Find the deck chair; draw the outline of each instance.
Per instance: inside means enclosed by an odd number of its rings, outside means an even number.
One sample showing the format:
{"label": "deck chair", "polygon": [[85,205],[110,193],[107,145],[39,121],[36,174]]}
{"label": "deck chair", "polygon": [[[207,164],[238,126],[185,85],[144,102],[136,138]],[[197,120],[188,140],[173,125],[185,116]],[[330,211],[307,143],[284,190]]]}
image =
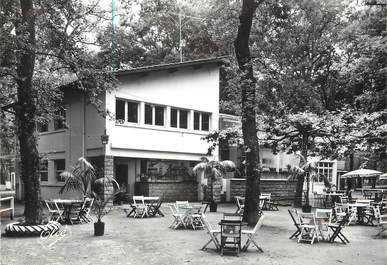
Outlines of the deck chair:
{"label": "deck chair", "polygon": [[171,211],[172,215],[175,218],[169,227],[175,229],[181,226],[187,227],[184,221],[184,214],[180,213],[177,213],[176,209],[174,204],[168,204],[169,207]]}
{"label": "deck chair", "polygon": [[134,212],[134,218],[138,217],[143,218],[145,217],[143,216],[148,216],[148,206],[145,204],[144,200],[144,196],[133,196],[133,206],[135,207]]}
{"label": "deck chair", "polygon": [[157,213],[159,215],[163,217],[164,217],[164,215],[161,211],[160,208],[162,204],[162,199],[159,199],[156,204],[151,204],[149,207],[149,215],[153,217],[154,215],[155,217]]}
{"label": "deck chair", "polygon": [[298,240],[299,244],[302,241],[307,241],[311,243],[309,244],[313,244],[315,240],[319,241],[320,235],[317,222],[316,223],[315,215],[312,213],[301,213],[299,214],[300,220],[300,228],[301,232],[298,236]]}
{"label": "deck chair", "polygon": [[296,209],[288,209],[288,211],[297,230],[288,238],[291,239],[297,237],[301,233],[300,224],[298,213]]}
{"label": "deck chair", "polygon": [[64,221],[63,214],[64,214],[64,210],[59,208],[59,207],[57,203],[53,201],[45,200],[45,203],[48,210],[49,215],[49,219],[51,220],[58,221]]}
{"label": "deck chair", "polygon": [[345,244],[350,242],[349,241],[344,235],[342,232],[342,230],[349,219],[351,215],[351,214],[349,211],[345,216],[340,222],[333,224],[328,225],[328,227],[332,230],[333,234],[330,236],[329,241],[331,243],[333,243],[337,237]]}
{"label": "deck chair", "polygon": [[94,200],[94,198],[85,198],[85,199],[82,206],[80,213],[80,217],[84,222],[88,223],[92,221],[93,221],[93,219],[90,214],[91,208],[93,204]]}
{"label": "deck chair", "polygon": [[237,208],[236,212],[234,213],[239,214],[243,214],[244,206],[244,198],[240,196],[235,196],[235,200]]}
{"label": "deck chair", "polygon": [[217,250],[221,249],[220,248],[220,244],[217,238],[217,236],[221,233],[220,229],[214,229],[209,222],[206,217],[205,214],[202,214],[202,219],[204,227],[204,229],[209,236],[210,236],[210,240],[203,246],[201,250],[206,250],[208,245],[212,242],[213,242]]}
{"label": "deck chair", "polygon": [[248,238],[245,244],[242,249],[242,251],[247,251],[248,248],[251,243],[253,243],[255,247],[256,247],[258,251],[263,252],[262,248],[259,246],[255,240],[255,238],[257,235],[258,230],[260,229],[263,223],[263,221],[265,217],[264,215],[261,215],[260,218],[255,226],[252,230],[243,230],[242,228],[242,235],[246,235]]}

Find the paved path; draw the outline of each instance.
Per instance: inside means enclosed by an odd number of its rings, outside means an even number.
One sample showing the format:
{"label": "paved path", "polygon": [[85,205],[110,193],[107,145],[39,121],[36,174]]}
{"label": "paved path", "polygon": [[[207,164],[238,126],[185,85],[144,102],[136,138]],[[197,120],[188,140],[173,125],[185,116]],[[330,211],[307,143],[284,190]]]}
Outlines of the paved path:
{"label": "paved path", "polygon": [[[38,264],[144,264],[148,265],[155,264],[280,264],[288,265],[297,264],[329,265],[336,264],[357,264],[361,265],[378,264],[385,265],[387,260],[387,240],[371,238],[377,231],[376,227],[351,226],[345,229],[345,233],[351,242],[349,245],[323,243],[307,244],[299,244],[294,240],[288,240],[289,235],[293,232],[293,226],[287,212],[287,207],[280,207],[280,212],[273,212],[265,211],[266,217],[265,222],[260,232],[258,241],[265,253],[259,253],[252,248],[246,253],[242,253],[240,257],[222,256],[211,250],[203,251],[199,250],[208,239],[205,231],[179,230],[174,230],[167,228],[173,219],[166,207],[162,210],[167,213],[166,217],[160,217],[144,219],[127,218],[123,211],[117,210],[104,218],[106,225],[104,237],[93,237],[93,224],[67,226],[67,235],[51,247],[48,247],[53,241],[36,238],[1,238],[0,249],[1,264],[29,264],[33,265]],[[207,216],[212,224],[216,224],[221,218],[223,212],[233,212],[236,208],[232,205],[225,204],[218,207],[219,213],[208,213]],[[10,221],[3,217],[1,229],[3,233],[4,225]]]}

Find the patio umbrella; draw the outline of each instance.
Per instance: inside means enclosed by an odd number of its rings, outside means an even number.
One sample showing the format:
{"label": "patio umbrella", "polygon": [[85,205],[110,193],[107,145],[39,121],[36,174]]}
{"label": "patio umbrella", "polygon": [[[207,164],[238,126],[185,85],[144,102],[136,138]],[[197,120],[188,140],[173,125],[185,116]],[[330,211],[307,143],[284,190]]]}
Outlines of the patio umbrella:
{"label": "patio umbrella", "polygon": [[387,180],[387,173],[383,173],[385,174],[380,175],[379,179],[382,180]]}
{"label": "patio umbrella", "polygon": [[357,170],[351,171],[346,173],[341,176],[342,178],[346,178],[361,177],[361,178],[366,177],[374,177],[378,176],[383,173],[375,170],[365,169],[359,169]]}

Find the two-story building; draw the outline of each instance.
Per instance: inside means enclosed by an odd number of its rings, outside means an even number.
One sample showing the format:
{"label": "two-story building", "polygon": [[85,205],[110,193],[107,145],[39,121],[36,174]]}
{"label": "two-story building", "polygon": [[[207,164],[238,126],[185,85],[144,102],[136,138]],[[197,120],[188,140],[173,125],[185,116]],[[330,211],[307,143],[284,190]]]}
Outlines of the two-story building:
{"label": "two-story building", "polygon": [[[38,150],[44,158],[41,164],[42,199],[59,197],[58,192],[64,181],[59,174],[65,170],[70,170],[79,157],[85,157],[104,171],[108,175],[114,176],[121,186],[125,186],[129,193],[163,197],[167,201],[183,199],[196,200],[201,198],[200,182],[192,172],[192,168],[207,153],[208,145],[202,138],[210,131],[218,129],[219,111],[219,67],[222,63],[221,59],[216,58],[152,66],[115,72],[120,84],[114,92],[106,92],[101,99],[106,110],[113,114],[113,117],[103,118],[94,107],[87,103],[85,95],[75,87],[64,87],[64,112],[65,122],[56,121],[40,127]],[[73,192],[60,197],[74,197]],[[104,141],[100,141],[103,134]]]}

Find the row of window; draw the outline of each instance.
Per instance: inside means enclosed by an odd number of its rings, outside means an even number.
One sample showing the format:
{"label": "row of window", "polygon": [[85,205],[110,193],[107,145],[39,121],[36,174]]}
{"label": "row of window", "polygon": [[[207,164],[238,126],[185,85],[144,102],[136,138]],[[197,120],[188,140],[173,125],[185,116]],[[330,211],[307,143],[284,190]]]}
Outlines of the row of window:
{"label": "row of window", "polygon": [[[166,124],[165,119],[166,107],[164,106],[148,104],[145,104],[144,115],[144,124],[150,125],[163,126],[169,126],[173,128],[177,128],[188,129],[189,119],[188,110],[173,108],[171,108],[170,115],[170,124]],[[137,102],[116,99],[116,119],[121,122],[139,123],[139,112],[140,104]],[[193,130],[209,131],[210,127],[210,114],[195,111],[193,116]]]}
{"label": "row of window", "polygon": [[[55,159],[57,160],[52,160],[54,161],[54,165],[55,177],[59,183],[65,180],[60,176],[61,173],[65,171],[65,159]],[[41,181],[48,181],[48,160],[41,160],[40,163],[39,169],[40,173],[40,177]]]}

